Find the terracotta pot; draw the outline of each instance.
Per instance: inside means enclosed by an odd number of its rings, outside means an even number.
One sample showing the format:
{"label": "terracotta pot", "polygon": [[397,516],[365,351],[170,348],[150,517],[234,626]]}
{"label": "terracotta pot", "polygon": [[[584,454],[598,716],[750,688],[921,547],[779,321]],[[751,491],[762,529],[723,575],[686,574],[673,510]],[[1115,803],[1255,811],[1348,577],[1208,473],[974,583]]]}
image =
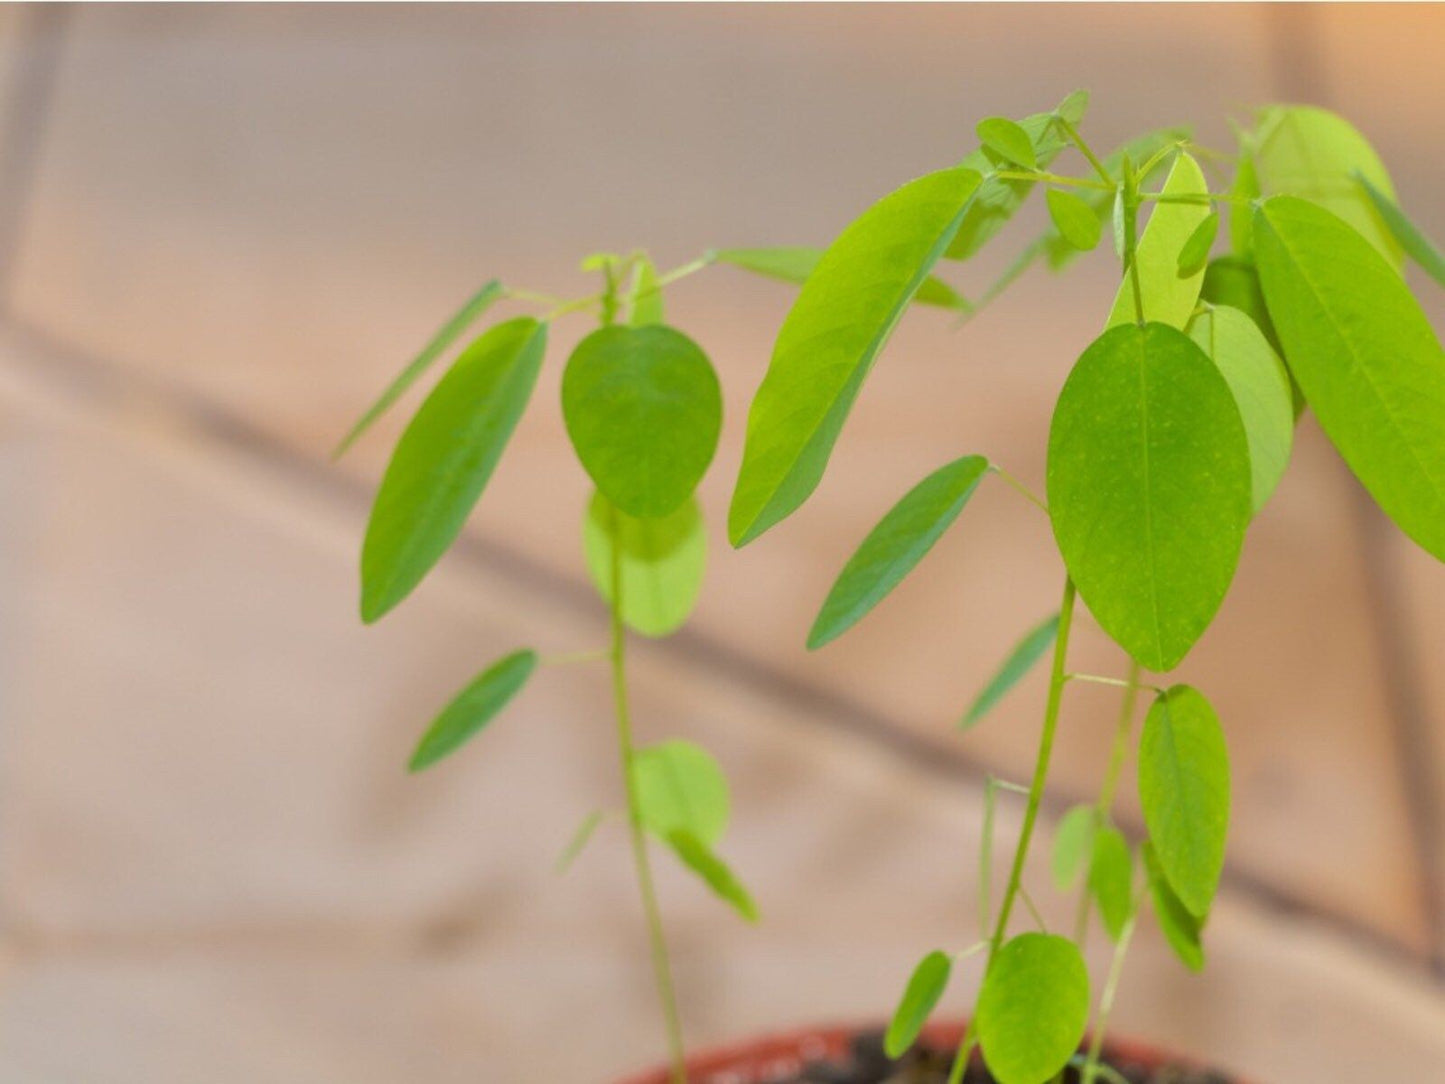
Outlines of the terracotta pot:
{"label": "terracotta pot", "polygon": [[[845,1058],[850,1053],[853,1038],[862,1032],[881,1032],[882,1027],[829,1026],[781,1033],[745,1043],[703,1051],[690,1058],[688,1063],[690,1084],[763,1084],[796,1071],[807,1063]],[[1106,1043],[1106,1053],[1111,1063],[1157,1068],[1166,1066],[1191,1067],[1195,1064],[1189,1059],[1173,1057],[1151,1047],[1124,1038]],[[952,1047],[961,1038],[962,1022],[931,1026],[924,1031],[923,1040],[935,1046]],[[617,1084],[670,1084],[666,1067],[623,1079]]]}

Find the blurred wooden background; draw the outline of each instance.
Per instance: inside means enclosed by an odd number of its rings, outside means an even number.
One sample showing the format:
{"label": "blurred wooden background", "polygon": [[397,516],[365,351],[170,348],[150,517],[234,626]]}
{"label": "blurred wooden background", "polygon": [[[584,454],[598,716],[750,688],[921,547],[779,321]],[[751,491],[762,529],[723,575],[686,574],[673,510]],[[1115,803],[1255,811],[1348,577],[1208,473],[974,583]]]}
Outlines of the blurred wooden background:
{"label": "blurred wooden background", "polygon": [[[559,327],[539,393],[459,551],[393,618],[367,631],[355,619],[355,559],[370,493],[405,409],[337,467],[326,453],[404,359],[486,277],[570,295],[589,288],[575,261],[592,250],[646,245],[668,266],[711,246],[823,242],[883,191],[966,152],[978,117],[1038,111],[1080,85],[1094,92],[1087,133],[1100,146],[1152,125],[1191,120],[1215,144],[1252,102],[1302,99],[1342,109],[1377,143],[1417,221],[1445,237],[1444,11],[1435,6],[831,6],[239,7],[8,7],[0,15],[0,671],[4,742],[0,789],[0,1081],[23,1083],[596,1081],[655,1058],[660,1044],[621,833],[605,829],[566,879],[551,875],[553,857],[586,811],[618,800],[602,674],[549,670],[476,748],[419,780],[399,770],[421,724],[481,663],[523,641],[553,652],[594,646],[605,623],[581,571],[578,522],[587,490],[554,408],[561,359],[584,326]],[[689,1034],[701,1043],[807,1020],[880,1017],[922,951],[970,942],[981,778],[1027,776],[1042,690],[1034,681],[966,741],[950,725],[1015,637],[1053,607],[1060,573],[1038,514],[1005,490],[985,491],[911,581],[854,632],[816,657],[801,649],[806,626],[842,561],[893,499],[945,458],[982,451],[1037,484],[1057,382],[1103,321],[1115,274],[1101,255],[1059,280],[1036,272],[961,332],[935,313],[910,315],[872,378],[819,493],[801,514],[739,555],[721,534],[746,408],[792,293],[719,267],[670,293],[671,317],[711,352],[729,395],[723,448],[703,495],[713,527],[713,570],[692,631],[636,653],[643,734],[694,736],[719,752],[737,789],[728,853],[759,896],[765,924],[746,930],[682,876],[663,877]],[[1237,769],[1231,865],[1201,978],[1174,965],[1152,927],[1140,937],[1118,1022],[1272,1082],[1437,1079],[1445,1069],[1445,571],[1383,526],[1308,420],[1290,474],[1251,536],[1231,601],[1180,675],[1208,691],[1224,717]],[[1051,812],[1098,785],[1115,703],[1106,690],[1074,689],[1057,753]],[[1037,208],[957,281],[984,283],[1038,222]],[[1117,671],[1118,655],[1090,631],[1078,665]]]}

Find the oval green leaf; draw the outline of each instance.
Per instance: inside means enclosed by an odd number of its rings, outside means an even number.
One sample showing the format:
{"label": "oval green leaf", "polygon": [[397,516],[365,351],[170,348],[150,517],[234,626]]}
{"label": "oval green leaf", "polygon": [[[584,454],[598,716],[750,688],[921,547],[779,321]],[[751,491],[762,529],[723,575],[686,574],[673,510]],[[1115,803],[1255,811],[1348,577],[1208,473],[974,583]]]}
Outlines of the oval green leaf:
{"label": "oval green leaf", "polygon": [[1439,284],[1445,287],[1445,257],[1393,200],[1361,174],[1358,178],[1364,190],[1387,227],[1408,256],[1413,260]]}
{"label": "oval green leaf", "polygon": [[911,490],[873,528],[838,577],[810,631],[807,642],[809,649],[817,649],[844,633],[877,605],[922,559],[962,511],[990,464],[983,456],[966,456],[933,472]]}
{"label": "oval green leaf", "polygon": [[1033,138],[1016,122],[1006,117],[992,117],[979,122],[976,127],[976,135],[984,146],[1006,160],[1029,169],[1037,168],[1037,160]]}
{"label": "oval green leaf", "polygon": [[1244,313],[1254,321],[1278,355],[1282,349],[1266,306],[1256,270],[1252,260],[1237,256],[1222,256],[1211,260],[1206,269],[1201,295],[1202,300],[1216,306],[1228,306]]}
{"label": "oval green leaf", "polygon": [[952,958],[946,953],[935,949],[922,959],[913,972],[887,1029],[884,1040],[884,1050],[889,1058],[898,1059],[913,1045],[946,989],[952,971]]}
{"label": "oval green leaf", "polygon": [[[1176,202],[1156,202],[1138,242],[1136,256],[1145,319],[1182,329],[1193,314],[1202,283],[1203,264],[1191,274],[1180,274],[1180,255],[1190,238],[1212,212],[1206,198],[1198,203]],[[1208,195],[1208,184],[1197,162],[1187,153],[1180,150],[1161,191],[1175,197]],[[1126,274],[1120,286],[1107,326],[1139,322],[1130,275]]]}
{"label": "oval green leaf", "polygon": [[1255,245],[1261,284],[1290,368],[1329,438],[1381,508],[1412,539],[1437,558],[1445,561],[1445,354],[1417,301],[1385,258],[1343,219],[1305,200],[1275,196],[1256,210]]}
{"label": "oval green leaf", "polygon": [[1155,914],[1167,941],[1178,958],[1191,970],[1197,972],[1203,970],[1205,959],[1202,944],[1202,920],[1191,914],[1178,899],[1166,878],[1151,844],[1147,840],[1142,848]]}
{"label": "oval green leaf", "polygon": [[715,454],[722,421],[722,400],[717,376],[705,353],[688,337],[670,327],[655,325],[640,327],[605,326],[586,337],[572,353],[562,379],[562,404],[567,430],[582,465],[602,493],[623,512],[636,517],[660,517],[675,511],[693,492]]}
{"label": "oval green leaf", "polygon": [[453,752],[483,729],[516,695],[531,677],[538,663],[536,652],[525,648],[502,658],[482,673],[445,707],[428,728],[409,761],[409,771],[416,772],[425,769]]}
{"label": "oval green leaf", "polygon": [[1226,743],[1218,718],[1208,701],[1194,688],[1177,684],[1156,698],[1147,716],[1140,747],[1139,790],[1144,818],[1161,867],[1173,891],[1191,914],[1202,917],[1208,913],[1222,872],[1230,809],[1230,773]]}
{"label": "oval green leaf", "polygon": [[970,729],[1010,690],[1018,683],[1050,648],[1057,636],[1059,617],[1056,613],[1028,632],[1017,644],[969,708],[959,725],[963,729]]}
{"label": "oval green leaf", "polygon": [[677,630],[692,612],[701,590],[706,567],[707,542],[700,509],[695,498],[688,498],[680,508],[665,517],[643,520],[618,511],[601,493],[594,494],[584,521],[583,534],[584,553],[590,577],[602,597],[610,603],[613,598],[613,545],[621,545],[621,614],[625,625],[648,637],[663,637]]}
{"label": "oval green leaf", "polygon": [[643,821],[647,828],[665,839],[675,831],[686,831],[707,846],[715,846],[726,831],[730,813],[730,805],[727,781],[716,761],[705,749],[691,742],[673,740],[636,750],[633,755],[633,774]]}
{"label": "oval green leaf", "polygon": [[1051,855],[1051,873],[1055,886],[1060,893],[1067,892],[1089,868],[1094,848],[1094,839],[1099,819],[1095,806],[1082,804],[1070,808],[1060,820],[1055,830]]}
{"label": "oval green leaf", "polygon": [[469,346],[426,399],[400,439],[383,478],[369,520],[361,557],[361,615],[364,622],[375,622],[411,592],[456,538],[486,485],[533,391],[545,349],[547,327],[533,318],[522,317],[493,327]]}
{"label": "oval green leaf", "polygon": [[1083,1039],[1089,1013],[1089,977],[1080,949],[1063,937],[1038,933],[1024,933],[1008,941],[995,956],[980,993],[977,1018],[979,1040],[987,1066],[999,1084],[1045,1084],[1065,1067]]}
{"label": "oval green leaf", "polygon": [[1081,595],[1104,630],[1147,670],[1166,671],[1178,664],[1212,620],[1233,578],[1251,511],[1251,479],[1247,438],[1229,386],[1211,360],[1183,332],[1152,322],[1143,327],[1129,323],[1106,331],[1080,358],[1060,394],[1051,425],[1048,456],[1049,509],[1058,546]]}
{"label": "oval green leaf", "polygon": [[668,834],[666,841],[683,864],[700,877],[710,890],[731,907],[745,920],[751,923],[758,922],[759,913],[754,901],[745,887],[722,859],[707,845],[687,831],[679,830]]}
{"label": "oval green leaf", "polygon": [[981,179],[973,170],[953,169],[934,173],[909,183],[875,204],[840,235],[810,274],[781,329],[768,371],[750,408],[743,459],[729,514],[729,536],[734,545],[743,545],[794,511],[816,488],[847,415],[869,370],[900,316],[956,232]]}
{"label": "oval green leaf", "polygon": [[1074,193],[1050,188],[1046,193],[1046,200],[1051,219],[1059,234],[1072,246],[1082,251],[1090,250],[1097,246],[1102,234],[1102,224],[1095,209]]}
{"label": "oval green leaf", "polygon": [[1107,825],[1095,834],[1088,881],[1090,893],[1098,905],[1106,929],[1111,939],[1118,942],[1133,910],[1133,858],[1127,840],[1117,828]]}
{"label": "oval green leaf", "polygon": [[[800,285],[805,282],[822,257],[824,249],[800,246],[781,247],[754,249],[727,249],[716,251],[713,255],[715,260],[767,277]],[[922,283],[913,299],[915,303],[966,312],[971,310],[971,304],[949,284],[933,275],[929,275]]]}
{"label": "oval green leaf", "polygon": [[1199,314],[1190,325],[1189,335],[1209,355],[1228,383],[1241,416],[1248,442],[1252,477],[1252,506],[1256,513],[1266,504],[1287,467],[1291,451],[1295,422],[1292,387],[1288,371],[1256,323],[1245,313],[1221,304]]}
{"label": "oval green leaf", "polygon": [[1210,212],[1199,224],[1185,242],[1179,253],[1177,268],[1180,276],[1194,276],[1203,271],[1207,263],[1219,229],[1219,212]]}

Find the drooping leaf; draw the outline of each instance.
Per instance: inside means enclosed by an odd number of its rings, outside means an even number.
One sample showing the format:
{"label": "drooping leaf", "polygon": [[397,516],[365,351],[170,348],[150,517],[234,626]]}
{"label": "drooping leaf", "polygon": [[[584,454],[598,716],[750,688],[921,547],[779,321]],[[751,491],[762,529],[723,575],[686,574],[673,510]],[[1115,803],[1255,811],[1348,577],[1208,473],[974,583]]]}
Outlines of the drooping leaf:
{"label": "drooping leaf", "polygon": [[655,266],[649,257],[640,254],[636,257],[631,285],[629,291],[630,314],[629,323],[635,327],[662,325],[665,319],[665,305]]}
{"label": "drooping leaf", "polygon": [[729,536],[734,545],[743,545],[795,510],[816,487],[847,415],[867,373],[903,311],[958,228],[981,177],[973,170],[953,169],[934,173],[909,183],[874,205],[843,232],[827,251],[803,287],[778,336],[770,365],[750,409],[743,460],[729,515]]}
{"label": "drooping leaf", "polygon": [[409,770],[413,772],[425,769],[453,752],[481,730],[514,698],[534,672],[538,661],[535,651],[525,648],[500,659],[481,674],[447,705],[431,724],[410,758]]}
{"label": "drooping leaf", "polygon": [[562,379],[562,406],[567,429],[580,461],[600,491],[623,512],[637,517],[660,517],[675,511],[693,492],[715,453],[722,420],[721,392],[716,374],[705,353],[689,338],[671,327],[655,325],[640,327],[604,326],[586,337],[572,353]]}
{"label": "drooping leaf", "polygon": [[1356,179],[1357,174],[1365,177],[1392,201],[1396,198],[1393,184],[1379,157],[1361,133],[1345,119],[1329,111],[1312,106],[1273,106],[1259,112],[1252,151],[1261,195],[1284,195],[1299,196],[1327,209],[1349,224],[1384,255],[1393,267],[1401,266],[1401,250]]}
{"label": "drooping leaf", "polygon": [[966,456],[935,471],[911,490],[873,528],[838,577],[809,633],[808,647],[815,650],[845,632],[870,611],[917,565],[962,511],[990,464],[983,456]]}
{"label": "drooping leaf", "polygon": [[1051,872],[1054,884],[1060,893],[1067,892],[1089,868],[1094,849],[1094,839],[1099,817],[1093,806],[1080,804],[1070,808],[1060,820],[1055,831],[1051,856]]}
{"label": "drooping leaf", "polygon": [[1219,212],[1210,212],[1198,225],[1180,250],[1177,267],[1179,276],[1193,276],[1203,271],[1208,261],[1219,227]]}
{"label": "drooping leaf", "polygon": [[[1236,256],[1247,258],[1252,254],[1252,209],[1247,202],[1233,202],[1230,211],[1230,234],[1231,248]],[[1245,148],[1241,153],[1230,192],[1236,201],[1252,201],[1260,197],[1259,181],[1252,154]]]}
{"label": "drooping leaf", "polygon": [[1203,969],[1205,960],[1202,944],[1202,920],[1191,914],[1174,893],[1159,863],[1152,844],[1146,841],[1142,849],[1156,916],[1168,942],[1177,957],[1190,969],[1197,972]]}
{"label": "drooping leaf", "polygon": [[1038,164],[1033,142],[1028,134],[1016,121],[1003,117],[992,117],[979,122],[976,127],[976,134],[984,146],[1008,161],[1032,170]]}
{"label": "drooping leaf", "polygon": [[1056,540],[1080,594],[1105,631],[1145,668],[1163,672],[1177,665],[1212,620],[1232,580],[1251,511],[1251,480],[1247,437],[1229,386],[1212,361],[1185,334],[1163,324],[1111,327],[1082,354],[1062,389],[1053,417],[1048,450],[1048,502]]}
{"label": "drooping leaf", "polygon": [[594,494],[584,521],[583,540],[587,569],[599,593],[610,603],[613,597],[613,548],[617,543],[621,546],[622,619],[629,628],[648,637],[663,637],[677,630],[690,615],[700,593],[706,566],[707,542],[700,509],[695,498],[689,497],[680,508],[661,518],[643,520],[618,511],[601,493]]}
{"label": "drooping leaf", "polygon": [[375,499],[364,542],[361,563],[363,621],[373,623],[407,596],[454,541],[480,496],[530,398],[544,354],[547,328],[533,318],[521,317],[496,326],[471,343],[429,395],[400,438]]}
{"label": "drooping leaf", "polygon": [[691,742],[673,740],[635,750],[633,756],[633,770],[643,821],[649,829],[664,839],[675,831],[685,831],[707,846],[715,846],[726,831],[730,810],[727,781],[716,761],[706,750]]}
{"label": "drooping leaf", "polygon": [[969,708],[959,725],[964,729],[971,728],[1038,662],[1053,644],[1057,636],[1059,617],[1057,612],[1028,632],[1017,644]]}
{"label": "drooping leaf", "polygon": [[1361,173],[1358,179],[1386,226],[1408,256],[1413,260],[1439,284],[1445,287],[1445,256],[1440,251],[1409,218],[1397,204]]}
{"label": "drooping leaf", "polygon": [[1098,905],[1102,919],[1111,939],[1117,942],[1133,912],[1133,858],[1127,841],[1117,828],[1106,825],[1095,834],[1089,874],[1090,893]]}
{"label": "drooping leaf", "polygon": [[494,279],[482,286],[443,326],[394,380],[368,410],[355,424],[333,451],[333,458],[340,456],[457,340],[504,292],[502,284]]}
{"label": "drooping leaf", "polygon": [[1173,891],[1192,914],[1201,917],[1209,912],[1223,866],[1230,807],[1230,772],[1224,734],[1212,706],[1195,688],[1177,684],[1156,698],[1147,716],[1140,746],[1139,790],[1144,818],[1160,864]]}
{"label": "drooping leaf", "polygon": [[559,855],[554,867],[554,872],[560,875],[568,871],[577,858],[587,846],[597,829],[606,818],[605,812],[601,810],[594,810],[581,822],[566,846]]}
{"label": "drooping leaf", "polygon": [[910,978],[885,1034],[884,1049],[889,1058],[901,1058],[917,1039],[932,1012],[945,991],[951,974],[953,960],[947,953],[935,950],[923,958],[916,967]]}
{"label": "drooping leaf", "polygon": [[1293,395],[1289,373],[1256,323],[1245,312],[1220,304],[1198,315],[1189,327],[1190,336],[1209,355],[1227,381],[1241,415],[1249,446],[1252,481],[1252,502],[1255,513],[1263,507],[1275,489],[1289,462],[1294,430]]}
{"label": "drooping leaf", "polygon": [[691,870],[699,876],[715,895],[731,906],[742,918],[751,923],[758,921],[759,912],[751,896],[729,867],[711,848],[688,832],[680,830],[667,835],[667,841],[678,858]]}
{"label": "drooping leaf", "polygon": [[1411,538],[1436,557],[1445,561],[1445,354],[1417,301],[1385,258],[1341,218],[1310,202],[1290,197],[1274,197],[1255,212],[1255,245],[1261,283],[1290,368],[1329,438],[1381,508]]}
{"label": "drooping leaf", "polygon": [[[1156,202],[1138,242],[1136,258],[1145,319],[1182,329],[1193,314],[1203,280],[1203,265],[1189,275],[1180,273],[1180,254],[1193,234],[1212,212],[1207,201],[1201,202]],[[1205,196],[1208,192],[1207,181],[1197,162],[1187,153],[1180,151],[1161,191],[1170,197]],[[1127,275],[1120,286],[1107,326],[1138,322],[1133,286]]]}
{"label": "drooping leaf", "polygon": [[[805,282],[823,255],[823,249],[800,246],[754,249],[727,249],[714,252],[714,259],[766,277],[800,285]],[[920,286],[913,300],[917,303],[958,311],[969,311],[971,304],[949,284],[936,276],[928,275]]]}
{"label": "drooping leaf", "polygon": [[986,1064],[999,1084],[1045,1084],[1065,1067],[1083,1039],[1089,1013],[1089,977],[1082,955],[1072,941],[1053,935],[1026,932],[1009,940],[995,955],[979,997],[977,1023],[978,1036]]}
{"label": "drooping leaf", "polygon": [[1057,189],[1049,189],[1046,193],[1046,201],[1052,222],[1059,233],[1069,244],[1082,251],[1092,250],[1098,243],[1102,233],[1102,225],[1094,209],[1074,193]]}

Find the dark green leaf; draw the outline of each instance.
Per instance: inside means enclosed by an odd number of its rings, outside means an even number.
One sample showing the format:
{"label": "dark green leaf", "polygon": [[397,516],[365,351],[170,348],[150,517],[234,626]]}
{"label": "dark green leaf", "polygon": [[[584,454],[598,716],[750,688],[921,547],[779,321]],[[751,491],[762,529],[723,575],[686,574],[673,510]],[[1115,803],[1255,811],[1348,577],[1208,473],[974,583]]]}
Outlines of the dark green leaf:
{"label": "dark green leaf", "polygon": [[[1200,203],[1180,202],[1159,202],[1155,204],[1137,245],[1136,258],[1145,319],[1182,329],[1193,313],[1202,283],[1203,264],[1190,274],[1180,274],[1181,254],[1194,233],[1212,212],[1206,200]],[[1205,196],[1208,191],[1207,181],[1196,161],[1186,153],[1180,151],[1161,191],[1172,196]],[[1130,276],[1126,275],[1119,288],[1107,326],[1137,322],[1139,318]]]}
{"label": "dark green leaf", "polygon": [[1118,941],[1133,912],[1133,858],[1127,841],[1117,828],[1109,826],[1101,829],[1095,834],[1089,874],[1089,890],[1098,905],[1106,929],[1113,940]]}
{"label": "dark green leaf", "polygon": [[919,563],[961,511],[988,468],[988,461],[982,456],[966,456],[935,471],[906,494],[870,532],[838,577],[809,633],[808,647],[813,650],[833,640],[859,621]]}
{"label": "dark green leaf", "polygon": [[676,831],[667,836],[667,841],[680,860],[703,880],[710,889],[748,922],[756,922],[759,917],[757,908],[749,893],[725,863],[704,843],[686,831]]}
{"label": "dark green leaf", "polygon": [[1204,270],[1218,232],[1219,224],[1219,212],[1210,212],[1198,225],[1180,250],[1177,267],[1180,277],[1195,276]]}
{"label": "dark green leaf", "polygon": [[1010,940],[998,951],[987,974],[979,998],[977,1020],[978,1037],[987,1066],[999,1084],[1045,1084],[1065,1067],[1083,1039],[1089,1015],[1089,976],[1079,948],[1063,937],[1027,932]]}
{"label": "dark green leaf", "polygon": [[339,457],[426,371],[435,360],[504,293],[502,285],[498,280],[491,280],[466,302],[431,339],[352,428],[333,451],[333,457]]}
{"label": "dark green leaf", "polygon": [[1178,664],[1212,620],[1232,580],[1251,511],[1251,479],[1247,438],[1229,386],[1212,361],[1183,332],[1152,322],[1142,327],[1128,323],[1108,330],[1081,356],[1060,395],[1051,426],[1048,457],[1048,500],[1056,541],[1081,595],[1105,631],[1146,669],[1165,672]]}
{"label": "dark green leaf", "polygon": [[1075,805],[1061,818],[1055,831],[1051,856],[1051,871],[1055,887],[1062,893],[1068,891],[1089,868],[1094,848],[1094,839],[1098,823],[1098,813],[1092,805]]}
{"label": "dark green leaf", "polygon": [[1282,349],[1266,306],[1256,270],[1251,260],[1237,256],[1224,256],[1212,259],[1207,266],[1201,293],[1201,300],[1217,306],[1228,306],[1243,312],[1253,320],[1263,333],[1274,351],[1282,355]]}
{"label": "dark green leaf", "polygon": [[1212,706],[1195,688],[1178,684],[1157,697],[1148,714],[1140,744],[1139,790],[1144,817],[1162,869],[1172,889],[1191,914],[1202,917],[1209,912],[1223,866],[1230,807],[1230,772],[1224,735]]}
{"label": "dark green leaf", "polygon": [[361,556],[362,620],[370,624],[381,617],[410,593],[456,538],[481,494],[531,396],[545,351],[547,327],[525,316],[495,326],[470,345],[427,398],[402,435],[383,478],[370,518]]}
{"label": "dark green leaf", "polygon": [[1018,643],[967,711],[960,725],[964,729],[971,728],[1019,681],[1048,650],[1057,637],[1059,614],[1054,614],[1029,632]]}
{"label": "dark green leaf", "polygon": [[613,550],[615,541],[621,545],[622,619],[629,628],[646,636],[661,637],[676,631],[692,612],[701,590],[706,566],[707,542],[700,510],[696,498],[689,498],[677,510],[662,518],[640,519],[618,511],[601,493],[594,493],[583,527],[584,552],[589,573],[600,595],[610,603],[613,597]]}
{"label": "dark green leaf", "polygon": [[884,1041],[884,1050],[889,1058],[898,1059],[914,1044],[932,1012],[945,991],[951,974],[952,960],[947,953],[935,950],[921,960],[912,974],[887,1030]]}
{"label": "dark green leaf", "polygon": [[640,517],[661,517],[673,512],[692,494],[715,453],[721,426],[722,404],[718,379],[705,353],[685,335],[667,326],[605,327],[590,334],[574,349],[562,378],[562,403],[567,429],[580,460],[599,490],[624,513]]}
{"label": "dark green leaf", "polygon": [[[805,282],[823,255],[823,249],[799,246],[757,249],[727,249],[714,252],[714,259],[770,278],[801,285]],[[969,311],[971,307],[968,301],[950,285],[937,277],[930,274],[923,282],[914,298],[914,303],[961,311]]]}
{"label": "dark green leaf", "polygon": [[1002,117],[992,117],[979,122],[976,128],[976,134],[984,146],[1008,161],[1033,170],[1038,164],[1033,141],[1025,130],[1015,121]]}
{"label": "dark green leaf", "polygon": [[1412,259],[1440,285],[1445,286],[1445,257],[1439,250],[1405,214],[1397,204],[1361,173],[1358,179],[1387,227],[1408,256]]}
{"label": "dark green leaf", "polygon": [[673,740],[636,750],[633,755],[633,772],[643,821],[649,829],[664,839],[677,831],[685,831],[707,846],[714,846],[723,836],[729,820],[730,804],[726,779],[716,761],[706,750],[691,742]]}
{"label": "dark green leaf", "polygon": [[1292,371],[1327,435],[1379,505],[1407,535],[1436,557],[1445,561],[1445,355],[1417,301],[1388,261],[1345,221],[1313,203],[1290,197],[1274,197],[1255,212],[1255,248],[1263,290]]}
{"label": "dark green leaf", "polygon": [[1191,914],[1174,893],[1160,865],[1152,844],[1146,841],[1143,848],[1143,853],[1156,916],[1168,942],[1178,958],[1190,969],[1197,972],[1202,970],[1205,962],[1201,938],[1203,921]]}
{"label": "dark green leaf", "polygon": [[1062,237],[1076,248],[1086,251],[1095,247],[1099,242],[1102,231],[1102,225],[1094,209],[1078,196],[1070,192],[1056,189],[1049,189],[1046,193],[1046,200],[1051,219]]}
{"label": "dark green leaf", "polygon": [[769,368],[751,406],[741,469],[729,516],[729,536],[734,545],[743,545],[795,510],[814,490],[858,391],[901,314],[957,230],[981,179],[977,172],[953,168],[912,181],[874,205],[838,237],[804,285],[779,334]]}
{"label": "dark green leaf", "polygon": [[424,769],[452,753],[481,730],[524,686],[535,670],[538,660],[533,650],[520,650],[497,661],[470,684],[436,717],[419,743],[409,763],[409,769],[414,772]]}

